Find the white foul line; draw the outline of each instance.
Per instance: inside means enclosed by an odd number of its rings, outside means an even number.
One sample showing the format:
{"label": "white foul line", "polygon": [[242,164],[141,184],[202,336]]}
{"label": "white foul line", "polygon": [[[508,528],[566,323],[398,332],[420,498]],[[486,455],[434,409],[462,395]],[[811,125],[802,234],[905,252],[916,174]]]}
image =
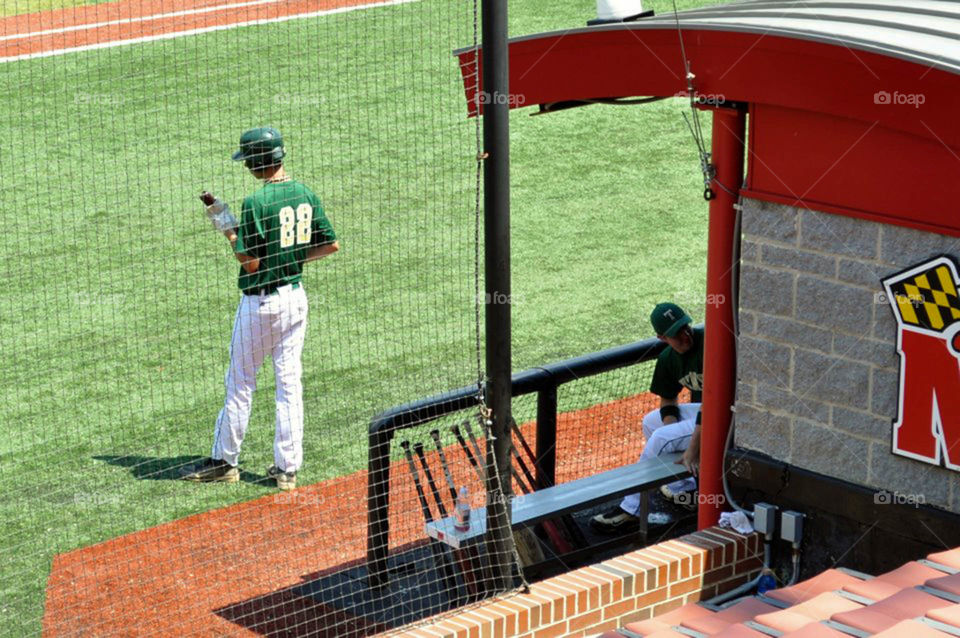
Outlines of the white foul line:
{"label": "white foul line", "polygon": [[[373,2],[365,4],[291,15],[226,24],[141,37],[45,51],[5,57],[0,57],[0,64],[10,62],[57,56],[71,53],[110,48],[132,44],[166,40],[175,38],[243,27],[283,22],[300,19],[304,19],[379,7],[412,3],[420,0],[388,0],[380,2]],[[283,0],[257,0],[248,4],[264,4],[270,2],[279,2]],[[232,5],[225,5],[217,9],[222,9]]]}
{"label": "white foul line", "polygon": [[260,5],[281,2],[285,0],[253,0],[248,2],[241,2],[232,4],[212,6],[166,13],[118,19],[96,23],[88,23],[27,33],[19,33],[10,35],[0,36],[0,41],[5,41],[37,37],[93,29],[110,26],[185,16]]}

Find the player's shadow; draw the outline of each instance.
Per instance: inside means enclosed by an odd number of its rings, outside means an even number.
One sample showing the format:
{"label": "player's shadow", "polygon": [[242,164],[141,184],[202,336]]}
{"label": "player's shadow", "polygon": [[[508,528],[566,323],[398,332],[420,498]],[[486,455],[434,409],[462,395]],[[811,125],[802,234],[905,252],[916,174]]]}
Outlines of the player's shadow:
{"label": "player's shadow", "polygon": [[[181,468],[203,460],[203,457],[191,456],[161,457],[150,457],[131,455],[101,455],[92,457],[96,460],[113,465],[128,468],[133,476],[139,480],[181,480],[180,473]],[[262,484],[266,485],[272,482],[266,475],[246,471],[241,467],[240,480],[252,484]]]}

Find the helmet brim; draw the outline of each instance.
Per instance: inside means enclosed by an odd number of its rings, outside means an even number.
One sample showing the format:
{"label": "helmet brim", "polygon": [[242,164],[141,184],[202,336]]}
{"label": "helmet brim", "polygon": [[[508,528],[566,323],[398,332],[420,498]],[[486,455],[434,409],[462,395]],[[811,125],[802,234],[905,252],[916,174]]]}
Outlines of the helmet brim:
{"label": "helmet brim", "polygon": [[248,157],[243,150],[237,150],[232,156],[233,161],[243,161],[249,158]]}

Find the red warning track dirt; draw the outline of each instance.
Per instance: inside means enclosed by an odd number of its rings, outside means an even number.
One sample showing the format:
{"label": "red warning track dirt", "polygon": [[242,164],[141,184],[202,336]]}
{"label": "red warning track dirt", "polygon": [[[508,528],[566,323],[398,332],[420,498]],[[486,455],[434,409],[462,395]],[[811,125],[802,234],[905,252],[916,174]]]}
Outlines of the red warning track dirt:
{"label": "red warning track dirt", "polygon": [[169,37],[175,34],[226,27],[253,22],[274,20],[286,17],[358,6],[387,3],[387,0],[124,0],[80,7],[0,18],[0,59],[74,49],[148,38]]}
{"label": "red warning track dirt", "polygon": [[[362,472],[189,517],[60,555],[54,559],[48,585],[43,627],[44,636],[104,635],[119,636],[263,636],[370,634],[384,629],[294,594],[288,588],[361,562],[366,554],[366,472]],[[560,415],[558,423],[557,480],[563,482],[635,461],[644,444],[639,423],[644,413],[656,406],[656,397],[644,394]],[[424,540],[423,522],[412,482],[404,460],[391,466],[391,548]],[[475,499],[483,499],[477,478],[456,445],[446,451],[457,484],[469,484]],[[435,451],[428,459],[435,476],[442,476]],[[526,423],[522,429],[533,447],[534,425]]]}

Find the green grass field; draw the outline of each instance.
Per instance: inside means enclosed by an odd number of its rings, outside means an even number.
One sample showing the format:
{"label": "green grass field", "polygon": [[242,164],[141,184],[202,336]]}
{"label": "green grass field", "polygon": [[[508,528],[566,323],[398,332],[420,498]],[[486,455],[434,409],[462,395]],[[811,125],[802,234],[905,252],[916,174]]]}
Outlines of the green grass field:
{"label": "green grass field", "polygon": [[108,0],[10,0],[0,5],[0,17],[66,8],[71,8],[95,4],[99,4]]}
{"label": "green grass field", "polygon": [[[473,121],[466,120],[462,85],[452,49],[472,42],[472,15],[463,4],[425,2],[213,33],[193,37],[0,65],[0,128],[5,131],[0,167],[6,284],[0,292],[0,423],[0,636],[37,634],[53,555],[202,511],[251,499],[272,491],[257,481],[273,457],[273,368],[264,365],[242,462],[249,480],[230,486],[198,486],[168,479],[185,460],[208,453],[214,419],[222,401],[228,341],[237,300],[236,267],[225,241],[210,229],[195,195],[208,187],[236,205],[257,184],[227,157],[244,127],[269,122],[287,134],[290,171],[318,191],[341,238],[342,252],[307,269],[311,314],[304,361],[307,413],[303,485],[365,468],[369,417],[390,406],[470,383],[476,375],[473,323]],[[695,149],[681,116],[683,102],[671,100],[640,107],[593,106],[531,119],[529,108],[512,113],[514,364],[516,370],[650,336],[647,312],[662,297],[676,297],[702,320],[707,212]],[[579,25],[592,16],[593,3],[512,2],[511,31],[514,35]],[[14,10],[44,8],[56,3],[19,1]]]}

